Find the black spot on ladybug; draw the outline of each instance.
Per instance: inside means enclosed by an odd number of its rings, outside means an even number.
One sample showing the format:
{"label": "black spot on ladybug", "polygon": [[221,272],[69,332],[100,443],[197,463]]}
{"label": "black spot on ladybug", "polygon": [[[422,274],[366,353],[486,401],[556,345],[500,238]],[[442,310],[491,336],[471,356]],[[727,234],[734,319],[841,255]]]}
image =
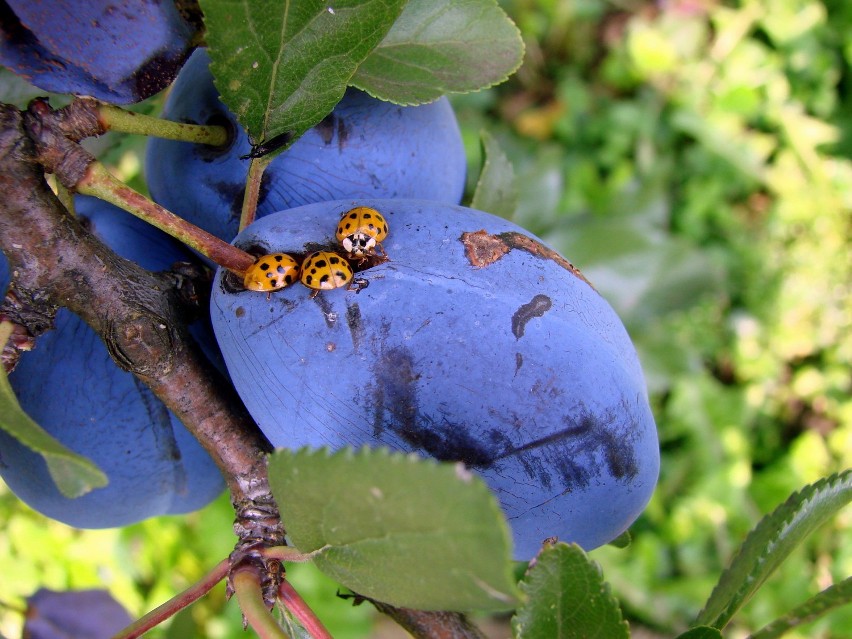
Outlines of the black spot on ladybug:
{"label": "black spot on ladybug", "polygon": [[261,262],[259,265],[259,268],[264,271],[267,271],[269,268],[269,264],[265,262]]}
{"label": "black spot on ladybug", "polygon": [[311,264],[311,267],[318,268],[325,268],[327,265],[327,261],[324,259],[319,259],[321,260],[317,260]]}
{"label": "black spot on ladybug", "polygon": [[279,254],[277,254],[273,256],[273,259],[277,262],[281,262],[283,258],[283,256]]}

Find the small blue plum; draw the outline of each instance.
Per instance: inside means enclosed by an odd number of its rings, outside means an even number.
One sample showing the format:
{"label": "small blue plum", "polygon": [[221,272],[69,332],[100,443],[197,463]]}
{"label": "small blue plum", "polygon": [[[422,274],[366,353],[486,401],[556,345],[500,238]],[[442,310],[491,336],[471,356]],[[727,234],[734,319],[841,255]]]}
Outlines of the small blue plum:
{"label": "small blue plum", "polygon": [[[458,205],[465,187],[466,161],[461,135],[453,110],[446,98],[421,106],[403,107],[378,100],[358,90],[349,89],[332,113],[274,159],[264,172],[256,217],[300,205],[336,199],[364,197],[397,198],[420,198]],[[204,49],[195,50],[175,81],[164,108],[163,117],[173,121],[227,125],[234,134],[230,146],[223,148],[152,138],[148,144],[145,163],[147,184],[153,200],[225,241],[231,241],[237,233],[249,163],[244,157],[252,150],[248,136],[220,100],[208,67],[210,58]]]}
{"label": "small blue plum", "polygon": [[539,239],[515,224],[478,210],[421,200],[360,199],[312,204],[261,218],[238,235],[235,245],[297,255],[337,245],[336,230],[342,214],[355,207],[369,206],[382,214],[390,230],[383,243],[386,256],[354,262],[354,287],[324,291],[314,298],[305,287],[290,287],[268,295],[245,290],[236,277],[220,270],[214,281],[210,308],[214,330],[235,388],[272,445],[288,447],[384,446],[448,461],[461,461],[482,476],[498,498],[513,530],[516,558],[529,561],[551,535],[590,549],[616,538],[640,515],[654,490],[659,468],[658,438],[643,375],[633,344],[615,312],[573,265]]}
{"label": "small blue plum", "polygon": [[[195,438],[140,380],[116,366],[98,335],[77,316],[61,308],[56,317],[54,329],[37,338],[35,350],[23,354],[9,381],[23,410],[35,421],[68,448],[93,460],[106,474],[110,484],[73,500],[62,495],[49,475],[44,458],[0,430],[0,476],[19,498],[46,516],[78,528],[102,528],[128,525],[152,516],[190,512],[206,505],[225,489],[223,479],[214,462]],[[161,270],[188,258],[178,245],[155,228],[100,200],[78,196],[76,202],[77,213],[90,230],[119,254],[151,270]],[[8,281],[8,263],[0,253],[0,281]]]}
{"label": "small blue plum", "polygon": [[123,4],[108,0],[88,0],[84,2],[7,0],[0,14],[0,62],[42,90],[88,96],[112,103],[125,104],[138,102],[157,93],[168,86],[191,51],[198,24],[181,13],[173,0],[160,0]]}

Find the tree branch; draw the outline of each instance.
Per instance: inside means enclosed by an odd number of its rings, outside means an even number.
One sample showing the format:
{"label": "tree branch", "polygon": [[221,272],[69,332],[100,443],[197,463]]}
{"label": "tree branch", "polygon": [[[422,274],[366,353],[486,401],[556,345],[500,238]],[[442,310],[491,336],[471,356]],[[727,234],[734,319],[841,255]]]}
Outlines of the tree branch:
{"label": "tree branch", "polygon": [[[16,108],[0,104],[0,243],[14,275],[14,295],[21,306],[42,309],[65,306],[78,315],[101,336],[119,366],[136,374],[190,430],[213,457],[226,479],[237,513],[235,528],[239,538],[238,549],[254,548],[257,544],[280,545],[283,541],[283,527],[269,490],[264,453],[270,448],[232,388],[210,364],[186,331],[187,309],[176,288],[181,279],[170,273],[150,273],[132,262],[120,258],[70,216],[46,184],[33,138],[45,134],[39,145],[49,144],[53,132],[30,119],[25,131],[22,114]],[[57,161],[73,161],[67,153]]]}

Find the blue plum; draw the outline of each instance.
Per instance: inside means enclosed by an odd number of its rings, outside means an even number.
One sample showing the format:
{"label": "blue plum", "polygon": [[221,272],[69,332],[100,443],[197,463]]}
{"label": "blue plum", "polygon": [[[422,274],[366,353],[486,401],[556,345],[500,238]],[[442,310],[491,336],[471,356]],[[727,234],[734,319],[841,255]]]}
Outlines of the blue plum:
{"label": "blue plum", "polygon": [[[375,99],[362,92],[350,88],[330,116],[309,131],[272,161],[263,178],[257,216],[310,203],[344,198],[367,197],[421,198],[453,204],[460,203],[465,184],[466,161],[458,124],[447,98],[418,107],[402,107]],[[248,137],[220,100],[208,68],[209,56],[201,48],[193,53],[172,87],[162,117],[180,122],[227,124],[236,136],[228,148],[218,149],[202,145],[158,139],[149,141],[146,154],[146,177],[152,198],[163,206],[226,241],[231,241],[237,233],[249,161],[241,158],[252,150]]]}
{"label": "blue plum", "polygon": [[[75,315],[61,308],[56,317],[55,329],[39,337],[34,350],[24,354],[8,379],[24,411],[68,448],[93,460],[108,475],[109,485],[74,500],[63,496],[52,481],[43,458],[0,430],[0,475],[17,497],[46,516],[79,528],[101,528],[127,525],[155,515],[190,512],[206,505],[224,489],[224,482],[212,459],[187,429],[133,374],[118,369],[98,335]],[[175,261],[186,260],[186,253],[158,230],[107,203],[90,198],[77,197],[78,214],[97,236],[121,255],[151,270],[168,269]],[[0,281],[8,281],[8,264],[0,253]]]}
{"label": "blue plum", "polygon": [[281,251],[294,255],[335,247],[335,228],[342,213],[356,206],[372,206],[385,216],[391,229],[383,244],[390,261],[372,260],[360,265],[354,290],[322,291],[315,297],[299,283],[269,295],[243,290],[235,276],[221,270],[214,281],[211,309],[214,330],[236,390],[272,444],[287,447],[381,446],[464,463],[481,475],[495,492],[513,529],[516,558],[530,560],[546,537],[555,536],[590,549],[616,538],[642,512],[655,486],[659,464],[658,440],[643,375],[632,343],[615,312],[571,264],[524,229],[482,211],[427,201],[366,199],[319,203],[285,211],[256,221],[236,237],[235,244],[248,250]]}
{"label": "blue plum", "polygon": [[160,0],[123,4],[108,0],[89,0],[85,2],[8,0],[0,9],[0,62],[43,90],[89,96],[113,103],[125,104],[138,102],[162,90],[172,81],[191,50],[197,24],[182,15],[172,0]]}

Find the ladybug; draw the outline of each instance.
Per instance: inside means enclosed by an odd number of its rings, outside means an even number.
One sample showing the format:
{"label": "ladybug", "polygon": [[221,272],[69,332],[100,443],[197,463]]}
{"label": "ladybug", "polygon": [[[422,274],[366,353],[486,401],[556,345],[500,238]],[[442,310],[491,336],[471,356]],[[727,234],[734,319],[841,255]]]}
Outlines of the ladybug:
{"label": "ladybug", "polygon": [[308,255],[302,265],[301,282],[307,287],[314,290],[313,297],[320,290],[329,290],[349,285],[353,278],[353,271],[347,260],[334,252],[318,251]]}
{"label": "ladybug", "polygon": [[354,208],[344,213],[337,227],[336,237],[346,252],[352,257],[363,257],[376,254],[377,249],[384,255],[380,242],[388,236],[388,225],[384,217],[376,210],[369,207],[363,206]]}
{"label": "ladybug", "polygon": [[249,290],[270,292],[281,289],[295,282],[299,275],[299,266],[296,260],[288,254],[280,253],[274,253],[259,257],[255,263],[249,267],[244,276],[244,287]]}

